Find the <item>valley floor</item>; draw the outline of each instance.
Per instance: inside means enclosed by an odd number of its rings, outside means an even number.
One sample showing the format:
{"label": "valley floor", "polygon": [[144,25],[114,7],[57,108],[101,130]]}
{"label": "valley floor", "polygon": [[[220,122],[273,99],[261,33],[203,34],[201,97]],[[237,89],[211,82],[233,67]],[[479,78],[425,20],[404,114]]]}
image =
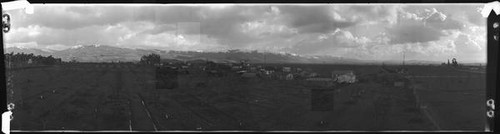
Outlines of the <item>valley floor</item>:
{"label": "valley floor", "polygon": [[[310,91],[321,87],[309,82],[298,80],[278,80],[259,78],[242,79],[233,74],[223,77],[210,77],[198,70],[191,70],[189,75],[182,74],[178,76],[178,87],[174,89],[155,89],[155,68],[126,64],[91,64],[87,65],[68,65],[11,71],[13,78],[12,94],[7,95],[16,106],[13,112],[14,119],[11,123],[11,129],[19,131],[34,130],[69,130],[92,131],[110,130],[131,131],[168,131],[179,130],[202,131],[228,130],[269,131],[342,131],[427,130],[483,130],[484,116],[485,110],[481,98],[484,98],[484,87],[468,87],[457,85],[456,88],[441,86],[429,79],[415,78],[411,88],[397,87],[382,84],[372,81],[361,82],[349,85],[337,86],[329,90],[333,95],[333,110],[325,111],[313,110],[311,100],[316,98]],[[462,84],[481,84],[481,80],[469,80],[457,78],[455,82],[462,80]],[[426,110],[420,110],[423,105],[427,106]],[[413,89],[417,90],[416,97]]]}

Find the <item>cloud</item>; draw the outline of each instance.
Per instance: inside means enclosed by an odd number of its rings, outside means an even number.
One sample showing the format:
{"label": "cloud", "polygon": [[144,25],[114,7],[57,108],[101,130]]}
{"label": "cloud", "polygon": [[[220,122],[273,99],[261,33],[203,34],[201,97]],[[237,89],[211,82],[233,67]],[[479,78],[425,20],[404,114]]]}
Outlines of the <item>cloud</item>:
{"label": "cloud", "polygon": [[439,40],[441,36],[445,36],[444,35],[440,30],[426,26],[422,24],[416,23],[405,23],[403,24],[399,24],[389,28],[387,28],[387,31],[389,35],[391,45],[392,44],[397,44],[412,43],[423,42],[421,43],[432,41]]}
{"label": "cloud", "polygon": [[16,43],[6,44],[6,47],[13,47],[28,48],[36,48],[40,45],[37,44],[37,42],[23,42],[19,43]]}
{"label": "cloud", "polygon": [[57,44],[53,45],[48,45],[43,48],[43,49],[54,50],[58,50],[58,51],[66,49],[71,48],[71,46],[68,46],[60,44]]}
{"label": "cloud", "polygon": [[440,12],[434,8],[432,8],[430,15],[423,19],[424,23],[425,24],[431,27],[438,29],[460,29],[464,28],[464,24],[452,18],[447,18],[447,17],[444,13]]}
{"label": "cloud", "polygon": [[460,30],[465,28],[464,24],[458,21],[453,18],[447,16],[445,13],[441,12],[435,8],[420,8],[424,10],[420,10],[417,12],[405,11],[401,11],[399,16],[401,17],[396,24],[389,25],[386,29],[391,41],[389,42],[392,44],[417,43],[423,43],[440,40],[442,36],[447,36],[445,30]]}
{"label": "cloud", "polygon": [[358,23],[358,22],[352,19],[345,19],[341,18],[337,13],[336,15],[334,10],[332,13],[332,7],[327,5],[315,6],[297,6],[287,5],[285,6],[279,6],[279,10],[281,11],[285,21],[289,26],[298,29],[298,33],[327,33],[332,31],[338,28],[343,28],[347,27],[352,26]]}
{"label": "cloud", "polygon": [[141,6],[119,5],[35,5],[35,14],[30,15],[18,10],[7,11],[12,15],[13,29],[6,36],[6,43],[10,45],[27,46],[59,50],[77,45],[88,45],[98,42],[105,45],[111,45],[130,48],[146,48],[172,50],[213,50],[236,49],[256,49],[260,51],[289,52],[314,55],[321,54],[372,59],[390,59],[394,57],[399,57],[403,50],[407,51],[408,57],[419,58],[459,56],[470,56],[481,57],[485,50],[485,30],[483,29],[485,21],[476,10],[481,4],[447,5],[330,5],[224,5],[220,6],[206,5],[187,6],[183,5],[153,5]]}
{"label": "cloud", "polygon": [[475,40],[471,39],[471,37],[470,35],[460,34],[457,39],[453,42],[452,42],[455,46],[457,51],[461,53],[476,53],[482,51],[483,49]]}
{"label": "cloud", "polygon": [[[445,21],[447,16],[441,12],[438,11],[434,8],[431,9],[433,10],[429,12],[431,12],[430,15],[429,15],[423,20],[428,23],[439,22],[437,23]],[[428,9],[427,11],[429,11]]]}
{"label": "cloud", "polygon": [[456,52],[456,54],[452,56],[456,58],[460,62],[486,62],[486,50],[484,46],[485,46],[485,41],[483,40],[479,40],[475,39],[470,35],[464,34],[460,34],[455,40],[451,42],[451,45],[455,48]]}
{"label": "cloud", "polygon": [[[481,16],[479,8],[483,8],[484,4],[437,4],[435,5],[413,5],[405,6],[404,9],[405,11],[415,13],[420,16],[427,16],[435,9],[440,12],[441,12],[447,16],[447,19],[450,19],[455,20],[464,24],[473,24],[479,26],[484,26],[486,21],[486,19]],[[427,12],[424,10],[428,10]]]}
{"label": "cloud", "polygon": [[130,18],[131,13],[126,7],[118,6],[76,6],[54,5],[47,6],[43,5],[38,5],[34,6],[35,14],[25,14],[18,11],[13,13],[17,18],[13,21],[17,27],[23,27],[28,26],[35,22],[41,26],[52,28],[61,29],[74,29],[81,28],[94,25],[110,25],[118,23]]}
{"label": "cloud", "polygon": [[336,11],[340,12],[345,16],[351,16],[361,20],[364,22],[371,22],[390,23],[394,23],[397,21],[398,13],[401,9],[401,5],[352,5],[348,6],[345,6],[345,8],[341,8],[342,6],[337,7],[336,9],[341,9]]}
{"label": "cloud", "polygon": [[[36,25],[31,25],[26,28],[19,28],[15,29],[10,33],[6,35],[6,42],[10,43],[17,42],[29,42],[33,41],[42,46],[58,44],[69,46],[72,46],[80,44],[89,45],[98,42],[102,44],[111,45],[115,45],[120,37],[130,34],[132,34],[136,31],[132,31],[123,25],[118,24],[111,26],[91,26],[72,30],[62,29],[55,29],[47,27]],[[25,36],[32,32],[36,32],[41,34],[35,34],[32,36]]]}
{"label": "cloud", "polygon": [[[145,29],[140,33],[138,34],[154,34],[152,35],[158,34],[169,31],[177,32],[178,29],[177,25],[173,24],[159,24],[157,25],[151,24],[151,28]],[[141,29],[135,29],[137,30],[132,30],[134,31],[138,31]],[[126,26],[130,28],[132,27],[128,26]]]}
{"label": "cloud", "polygon": [[326,34],[317,34],[304,37],[294,45],[291,48],[293,52],[304,54],[314,54],[319,52],[322,53],[327,53],[329,52],[324,52],[324,50],[331,49],[336,49],[353,48],[362,46],[372,42],[371,40],[365,37],[359,37],[352,35],[352,33],[348,31],[338,29],[333,32]]}
{"label": "cloud", "polygon": [[[143,34],[160,34],[166,32],[171,32],[196,35],[201,34],[217,41],[223,45],[236,48],[248,46],[263,38],[288,38],[296,34],[327,33],[337,28],[347,27],[352,26],[356,23],[351,20],[339,20],[332,17],[331,8],[325,5],[315,8],[300,6],[226,6],[222,8],[216,8],[209,6],[114,6],[110,5],[100,6],[83,6],[65,5],[61,6],[47,5],[39,5],[35,6],[37,12],[33,15],[19,14],[21,17],[19,23],[15,23],[17,27],[27,27],[34,25],[45,28],[45,32],[58,32],[52,35],[42,35],[40,38],[23,38],[27,40],[40,40],[38,44],[59,44],[72,45],[75,39],[82,35],[81,40],[100,40],[104,43],[111,44],[116,44],[116,39],[120,39],[118,35],[108,36],[110,31],[106,31],[100,30],[118,26],[127,31],[121,34],[129,36]],[[253,29],[246,27],[242,27],[243,24],[256,24],[263,21],[259,27]],[[82,32],[95,33],[91,35],[84,35],[78,32]],[[51,39],[52,41],[42,39],[44,38]],[[107,33],[106,35],[98,32],[103,32]],[[104,37],[109,37],[109,39],[104,39]],[[53,35],[62,35],[57,37]],[[243,32],[246,30],[251,32]]]}

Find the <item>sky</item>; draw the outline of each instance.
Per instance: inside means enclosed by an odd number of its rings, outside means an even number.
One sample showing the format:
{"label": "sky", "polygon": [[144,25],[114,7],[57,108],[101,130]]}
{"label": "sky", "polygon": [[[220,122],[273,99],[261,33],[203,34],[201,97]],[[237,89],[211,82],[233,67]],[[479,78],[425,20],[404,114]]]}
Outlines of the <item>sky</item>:
{"label": "sky", "polygon": [[96,44],[130,48],[188,51],[226,51],[230,49],[255,50],[262,52],[284,52],[302,55],[326,55],[371,60],[400,60],[405,55],[406,59],[411,60],[445,61],[454,57],[460,62],[486,62],[486,19],[479,14],[484,4],[349,4],[265,4],[247,5],[225,4],[171,5],[90,5],[86,4],[74,5],[59,4],[55,5],[39,5],[34,5],[34,14],[27,14],[22,10],[7,11],[11,16],[12,27],[10,32],[4,36],[6,47],[14,47],[37,48],[47,50],[61,50],[79,46]]}

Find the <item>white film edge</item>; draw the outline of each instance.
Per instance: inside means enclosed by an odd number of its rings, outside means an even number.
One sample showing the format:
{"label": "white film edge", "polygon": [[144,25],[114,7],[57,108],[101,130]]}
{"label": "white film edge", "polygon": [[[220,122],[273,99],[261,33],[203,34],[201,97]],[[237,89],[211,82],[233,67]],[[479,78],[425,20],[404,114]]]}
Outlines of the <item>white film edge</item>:
{"label": "white film edge", "polygon": [[7,10],[21,9],[25,9],[25,12],[29,14],[33,14],[34,10],[33,6],[26,0],[16,0],[18,1],[7,2],[1,3],[2,7],[2,9],[6,11]]}
{"label": "white film edge", "polygon": [[499,15],[500,13],[500,2],[496,1],[495,1],[493,2],[492,2],[485,4],[483,8],[481,13],[483,17],[488,17],[488,16],[492,9],[496,14],[497,15]]}

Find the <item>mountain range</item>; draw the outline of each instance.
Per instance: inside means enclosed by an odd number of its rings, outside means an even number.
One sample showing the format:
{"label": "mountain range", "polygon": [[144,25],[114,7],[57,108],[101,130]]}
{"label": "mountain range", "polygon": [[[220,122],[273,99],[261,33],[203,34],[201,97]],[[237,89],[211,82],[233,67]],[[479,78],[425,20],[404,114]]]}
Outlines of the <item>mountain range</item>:
{"label": "mountain range", "polygon": [[[10,47],[5,49],[5,53],[32,53],[35,55],[47,56],[52,55],[53,57],[60,58],[64,61],[68,61],[75,60],[81,62],[115,62],[119,61],[126,62],[136,62],[140,60],[141,56],[153,53],[160,55],[162,59],[175,59],[184,61],[201,59],[202,60],[208,60],[216,62],[239,62],[243,60],[246,60],[251,63],[294,63],[339,64],[401,64],[403,61],[389,60],[385,61],[363,60],[343,57],[323,56],[304,56],[286,53],[277,53],[259,52],[255,51],[247,52],[236,50],[225,52],[207,52],[185,51],[169,51],[153,49],[137,49],[123,48],[105,45],[91,45],[83,46],[79,45],[74,47],[58,51],[56,50],[44,50],[33,48],[28,48]],[[407,60],[404,64],[419,64],[423,65],[434,64],[441,64],[441,62],[433,61]]]}

